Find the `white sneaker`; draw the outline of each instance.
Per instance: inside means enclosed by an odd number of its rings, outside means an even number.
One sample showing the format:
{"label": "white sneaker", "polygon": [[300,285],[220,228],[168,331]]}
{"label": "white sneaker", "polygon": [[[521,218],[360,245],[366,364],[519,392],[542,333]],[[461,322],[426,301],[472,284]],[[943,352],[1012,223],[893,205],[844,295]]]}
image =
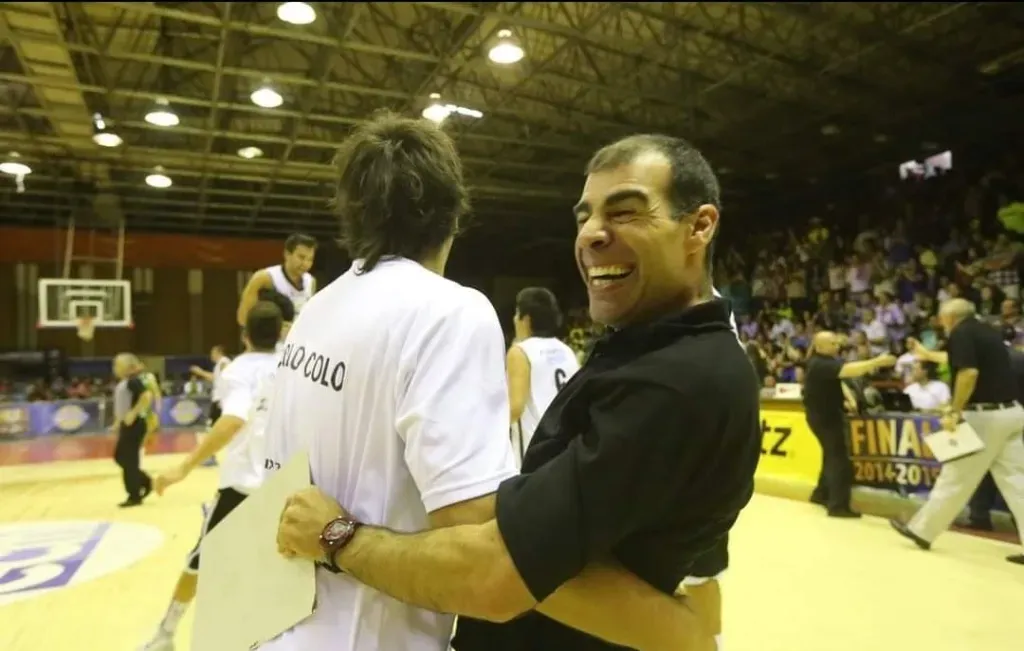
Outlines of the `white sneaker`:
{"label": "white sneaker", "polygon": [[139,648],[138,651],[174,651],[174,643],[172,635],[160,630],[149,642]]}

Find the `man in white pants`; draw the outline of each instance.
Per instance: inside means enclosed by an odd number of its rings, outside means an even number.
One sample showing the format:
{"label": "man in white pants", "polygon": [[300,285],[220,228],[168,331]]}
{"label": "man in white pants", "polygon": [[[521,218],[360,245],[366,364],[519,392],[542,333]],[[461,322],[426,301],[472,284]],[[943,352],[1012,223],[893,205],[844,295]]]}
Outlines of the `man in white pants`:
{"label": "man in white pants", "polygon": [[[894,519],[891,524],[899,533],[923,549],[930,549],[932,542],[951,525],[967,504],[986,472],[990,472],[1016,521],[1020,538],[1024,539],[1024,409],[1017,400],[1017,385],[1008,347],[1004,345],[1000,331],[976,318],[974,305],[963,299],[953,299],[940,306],[939,318],[948,338],[947,351],[930,351],[915,340],[910,340],[910,348],[919,358],[937,363],[948,362],[954,379],[952,400],[943,413],[941,420],[944,430],[953,431],[961,420],[966,421],[984,443],[985,448],[974,454],[945,464],[925,504],[906,524]],[[1024,565],[1024,555],[1016,554],[1006,558],[1011,562]]]}

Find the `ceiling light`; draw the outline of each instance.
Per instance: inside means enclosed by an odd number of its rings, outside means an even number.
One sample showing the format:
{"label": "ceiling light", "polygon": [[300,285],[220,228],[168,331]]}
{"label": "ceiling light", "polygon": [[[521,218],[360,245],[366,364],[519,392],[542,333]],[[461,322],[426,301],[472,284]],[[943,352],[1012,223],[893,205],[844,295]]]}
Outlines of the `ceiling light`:
{"label": "ceiling light", "polygon": [[103,147],[119,147],[123,142],[122,138],[115,133],[108,131],[104,131],[94,134],[93,139],[96,144]]}
{"label": "ceiling light", "polygon": [[165,127],[173,127],[178,125],[180,121],[179,118],[170,108],[169,102],[164,98],[158,98],[153,109],[145,115],[145,121],[156,126]]}
{"label": "ceiling light", "polygon": [[145,179],[146,184],[154,188],[162,189],[170,187],[173,183],[171,178],[163,173],[164,171],[162,167],[159,166],[154,169],[154,172],[148,175]]}
{"label": "ceiling light", "polygon": [[460,106],[453,104],[442,104],[439,93],[432,93],[429,97],[433,100],[431,104],[424,109],[421,114],[424,118],[437,123],[441,123],[453,113],[464,116],[478,119],[483,117],[483,113],[478,110]]}
{"label": "ceiling light", "polygon": [[518,62],[524,58],[524,50],[514,39],[511,31],[507,29],[503,29],[498,32],[498,41],[491,48],[488,53],[488,58],[493,62],[502,65],[510,65]]}
{"label": "ceiling light", "polygon": [[449,116],[451,112],[446,106],[441,104],[438,102],[434,102],[425,108],[422,112],[422,117],[436,123],[441,123]]}
{"label": "ceiling light", "polygon": [[265,85],[252,92],[250,96],[251,101],[258,106],[270,109],[280,107],[283,103],[283,97],[268,85]]}
{"label": "ceiling light", "polygon": [[12,176],[21,177],[28,175],[32,173],[31,167],[26,164],[19,161],[20,156],[16,153],[12,152],[9,156],[8,160],[0,164],[0,173],[8,174]]}
{"label": "ceiling light", "polygon": [[241,157],[247,159],[251,159],[258,158],[263,156],[263,152],[260,148],[252,146],[248,146],[242,148],[237,151],[237,154]]}
{"label": "ceiling light", "polygon": [[316,18],[316,13],[312,6],[304,2],[284,2],[279,5],[277,9],[277,15],[280,20],[295,25],[306,25],[312,23]]}
{"label": "ceiling light", "polygon": [[836,135],[841,131],[837,126],[830,124],[824,125],[821,129],[821,134],[829,136]]}

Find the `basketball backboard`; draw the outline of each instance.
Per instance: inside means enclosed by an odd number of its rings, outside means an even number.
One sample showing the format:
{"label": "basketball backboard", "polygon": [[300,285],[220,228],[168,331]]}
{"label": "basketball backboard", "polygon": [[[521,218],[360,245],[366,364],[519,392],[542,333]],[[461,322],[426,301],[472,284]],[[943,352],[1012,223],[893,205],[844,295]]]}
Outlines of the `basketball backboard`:
{"label": "basketball backboard", "polygon": [[39,327],[78,327],[80,319],[89,317],[94,327],[132,327],[131,296],[131,283],[125,280],[100,280],[76,278],[45,278],[38,281],[39,307]]}

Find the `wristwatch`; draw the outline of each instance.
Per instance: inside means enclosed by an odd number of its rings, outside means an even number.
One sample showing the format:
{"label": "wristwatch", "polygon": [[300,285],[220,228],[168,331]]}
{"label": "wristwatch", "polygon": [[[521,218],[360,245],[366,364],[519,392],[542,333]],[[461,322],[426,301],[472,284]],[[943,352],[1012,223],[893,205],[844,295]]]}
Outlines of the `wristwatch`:
{"label": "wristwatch", "polygon": [[349,543],[361,524],[356,521],[344,516],[340,516],[329,522],[322,531],[319,541],[324,554],[324,559],[318,562],[318,565],[335,574],[343,573],[342,569],[336,565],[335,558],[337,553]]}

